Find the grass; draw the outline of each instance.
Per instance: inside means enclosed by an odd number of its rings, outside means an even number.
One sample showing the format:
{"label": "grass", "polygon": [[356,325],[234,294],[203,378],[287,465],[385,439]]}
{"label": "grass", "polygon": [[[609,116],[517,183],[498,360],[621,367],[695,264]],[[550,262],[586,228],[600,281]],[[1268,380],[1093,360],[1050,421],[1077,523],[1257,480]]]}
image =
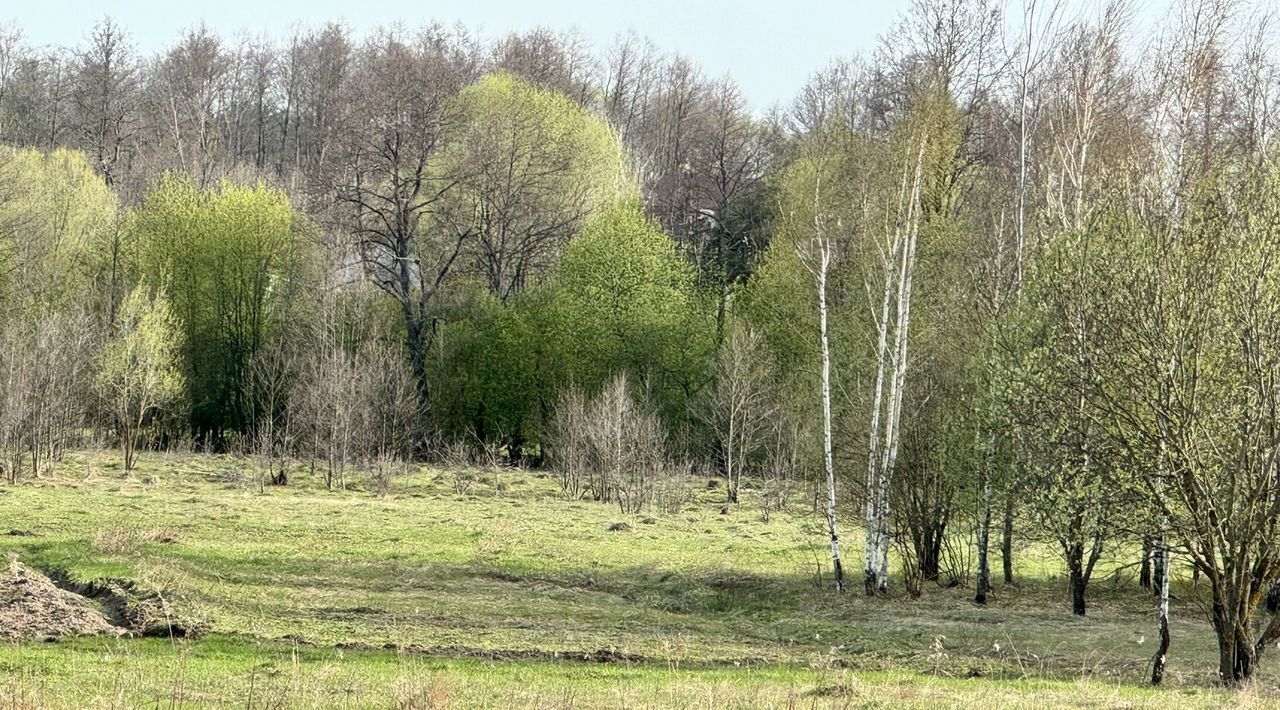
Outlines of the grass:
{"label": "grass", "polygon": [[775,707],[952,706],[1208,706],[1275,703],[1277,676],[1265,658],[1263,675],[1244,693],[1228,694],[1211,686],[1216,660],[1213,636],[1185,584],[1176,607],[1167,689],[1151,690],[1142,685],[1152,651],[1151,603],[1119,565],[1097,572],[1087,619],[1071,616],[1065,586],[1051,558],[1025,552],[1019,566],[1035,575],[1018,587],[1000,588],[988,608],[974,607],[966,589],[929,588],[921,599],[836,596],[824,576],[821,521],[799,507],[766,523],[747,505],[721,515],[722,491],[708,490],[678,513],[624,516],[611,506],[563,499],[550,479],[530,472],[484,472],[461,494],[452,473],[423,468],[395,481],[390,495],[381,499],[359,490],[327,491],[300,469],[289,487],[258,489],[246,461],[232,457],[148,455],[125,481],[111,451],[69,455],[51,478],[0,488],[0,534],[0,550],[16,550],[29,565],[61,571],[75,581],[122,576],[163,592],[183,613],[209,620],[215,633],[192,641],[79,639],[58,644],[0,645],[0,701],[16,707],[154,706],[339,707]]}

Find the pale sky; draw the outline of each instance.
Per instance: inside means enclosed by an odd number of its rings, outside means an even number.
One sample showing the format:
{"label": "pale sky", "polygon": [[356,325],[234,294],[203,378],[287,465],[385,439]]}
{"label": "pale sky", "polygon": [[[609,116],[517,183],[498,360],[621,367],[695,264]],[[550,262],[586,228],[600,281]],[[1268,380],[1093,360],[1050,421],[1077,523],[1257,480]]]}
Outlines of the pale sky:
{"label": "pale sky", "polygon": [[[399,22],[411,27],[433,20],[448,24],[460,22],[488,37],[543,26],[558,30],[577,29],[601,55],[615,37],[631,29],[653,40],[664,51],[682,53],[697,62],[709,76],[733,75],[756,110],[792,99],[809,75],[835,58],[867,53],[910,5],[909,0],[523,0],[198,0],[1,0],[0,23],[14,21],[33,45],[74,45],[84,38],[98,19],[109,14],[125,28],[145,55],[173,44],[183,30],[203,21],[224,37],[233,38],[242,33],[283,37],[297,24],[315,25],[332,20],[343,21],[360,35],[375,27]],[[1163,15],[1171,0],[1139,0],[1139,15],[1148,18]],[[1096,4],[1096,0],[1071,0],[1069,4]],[[1011,11],[1021,4],[1010,0]]]}

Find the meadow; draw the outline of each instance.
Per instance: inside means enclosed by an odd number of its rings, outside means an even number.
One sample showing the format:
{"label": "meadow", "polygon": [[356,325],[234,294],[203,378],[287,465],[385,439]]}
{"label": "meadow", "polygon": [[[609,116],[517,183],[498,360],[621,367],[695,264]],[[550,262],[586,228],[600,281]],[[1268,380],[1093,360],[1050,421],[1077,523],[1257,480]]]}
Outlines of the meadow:
{"label": "meadow", "polygon": [[299,465],[289,486],[261,486],[251,460],[229,456],[147,453],[126,479],[114,451],[70,453],[50,476],[0,488],[0,550],[75,587],[122,579],[163,596],[183,624],[208,628],[188,638],[89,638],[0,644],[0,705],[15,708],[74,707],[890,707],[1004,706],[1169,707],[1268,706],[1280,700],[1271,659],[1243,691],[1215,689],[1216,642],[1186,578],[1175,583],[1173,642],[1165,688],[1144,685],[1153,647],[1152,601],[1135,583],[1132,559],[1116,559],[1096,575],[1088,617],[1072,616],[1060,564],[1038,546],[1018,551],[1018,585],[998,586],[988,607],[973,606],[969,588],[928,585],[918,600],[895,592],[879,600],[831,591],[820,518],[802,499],[767,521],[748,503],[724,512],[722,488],[703,488],[678,511],[625,515],[607,504],[567,500],[546,474],[516,469],[414,469],[378,498],[358,484],[332,491]]}

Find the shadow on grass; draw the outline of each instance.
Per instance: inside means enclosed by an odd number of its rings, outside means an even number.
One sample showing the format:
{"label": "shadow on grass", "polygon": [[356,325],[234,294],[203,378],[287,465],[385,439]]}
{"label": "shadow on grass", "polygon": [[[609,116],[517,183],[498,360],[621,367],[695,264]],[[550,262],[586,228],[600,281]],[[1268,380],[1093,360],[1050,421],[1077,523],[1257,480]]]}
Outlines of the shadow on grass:
{"label": "shadow on grass", "polygon": [[[1099,677],[1136,682],[1143,677],[1152,647],[1144,645],[1146,593],[1099,583],[1091,616],[1081,619],[1070,614],[1060,585],[1045,582],[1001,590],[985,609],[972,606],[966,589],[929,588],[920,600],[894,596],[870,600],[853,593],[838,595],[808,576],[751,572],[726,568],[695,571],[646,565],[611,569],[532,569],[482,559],[467,564],[244,555],[183,545],[142,544],[132,556],[106,560],[85,541],[21,538],[10,542],[32,566],[63,570],[83,581],[95,575],[129,577],[142,565],[176,566],[187,578],[190,593],[210,608],[215,630],[221,617],[271,619],[273,628],[297,626],[299,639],[355,650],[376,650],[389,643],[393,650],[430,655],[508,659],[617,657],[631,663],[662,663],[687,645],[690,664],[820,663],[863,670],[907,669],[950,676],[981,675],[1002,678],[1060,678]],[[1187,620],[1196,610],[1183,609],[1176,630],[1182,657],[1211,669],[1212,638],[1204,624]]]}

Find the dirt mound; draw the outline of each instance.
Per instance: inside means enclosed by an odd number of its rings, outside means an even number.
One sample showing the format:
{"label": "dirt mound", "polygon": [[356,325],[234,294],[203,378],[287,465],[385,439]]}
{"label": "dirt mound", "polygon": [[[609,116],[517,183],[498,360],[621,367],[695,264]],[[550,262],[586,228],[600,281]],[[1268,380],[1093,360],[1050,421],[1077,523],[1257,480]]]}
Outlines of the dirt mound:
{"label": "dirt mound", "polygon": [[67,582],[63,584],[98,602],[105,611],[109,620],[125,628],[133,635],[152,637],[198,637],[209,631],[209,624],[207,620],[188,614],[178,614],[168,599],[154,591],[142,588],[130,580],[118,579],[104,579],[76,585]]}
{"label": "dirt mound", "polygon": [[68,636],[104,634],[121,635],[124,630],[110,623],[99,608],[92,602],[84,597],[56,586],[47,576],[18,562],[16,557],[11,557],[0,576],[0,638],[14,641],[31,640],[52,640]]}

